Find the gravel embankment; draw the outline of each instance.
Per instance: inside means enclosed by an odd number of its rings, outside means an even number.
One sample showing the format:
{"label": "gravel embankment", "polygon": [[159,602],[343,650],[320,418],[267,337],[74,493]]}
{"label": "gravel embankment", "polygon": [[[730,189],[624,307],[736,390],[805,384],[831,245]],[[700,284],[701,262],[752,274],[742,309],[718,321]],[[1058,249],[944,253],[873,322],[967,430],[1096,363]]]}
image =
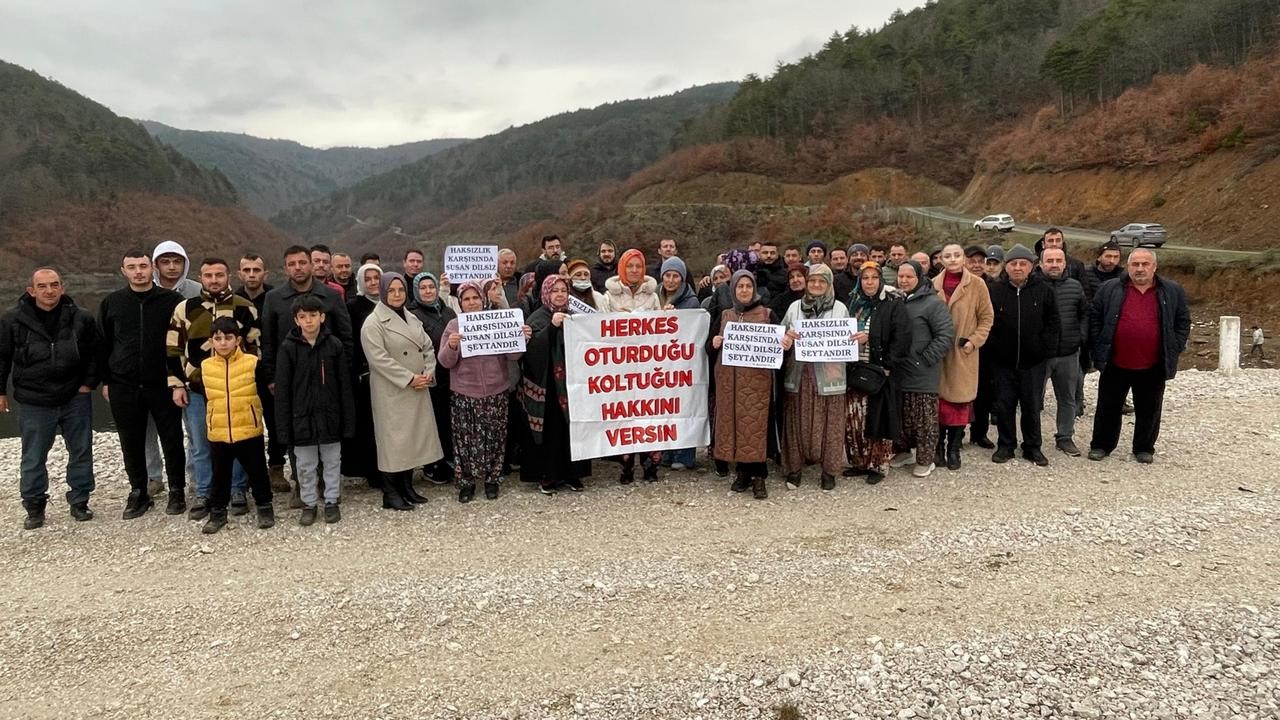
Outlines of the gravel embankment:
{"label": "gravel embankment", "polygon": [[[772,478],[768,502],[732,494],[712,474],[668,473],[659,484],[617,485],[614,466],[599,462],[586,493],[542,497],[512,478],[499,501],[459,505],[445,488],[427,488],[431,502],[413,514],[384,512],[360,482],[348,487],[340,525],[297,527],[297,512],[279,509],[280,525],[261,532],[239,517],[219,536],[201,536],[199,524],[153,512],[132,523],[119,518],[126,492],[113,436],[99,436],[94,522],[73,524],[56,487],[46,528],[24,533],[16,489],[18,443],[0,440],[0,459],[12,480],[0,503],[0,717],[27,718],[579,718],[1280,718],[1280,480],[1280,373],[1252,370],[1231,378],[1194,371],[1181,373],[1169,389],[1157,464],[1142,467],[1122,452],[1099,464],[1047,450],[1052,464],[1043,470],[1021,460],[997,467],[977,447],[965,447],[964,469],[918,480],[899,470],[878,487],[844,479],[831,494],[818,490],[816,473],[793,493]],[[50,471],[60,486],[63,457],[56,448]],[[1087,446],[1091,416],[1079,423],[1076,441]]]}

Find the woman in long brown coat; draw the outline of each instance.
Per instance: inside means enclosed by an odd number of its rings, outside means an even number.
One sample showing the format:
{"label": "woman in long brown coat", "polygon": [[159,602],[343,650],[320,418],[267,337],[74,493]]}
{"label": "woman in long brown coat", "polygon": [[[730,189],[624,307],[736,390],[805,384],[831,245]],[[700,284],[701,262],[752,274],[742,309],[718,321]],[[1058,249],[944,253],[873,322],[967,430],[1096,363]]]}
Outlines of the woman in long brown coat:
{"label": "woman in long brown coat", "polygon": [[944,271],[934,278],[933,284],[939,296],[948,306],[955,330],[955,341],[943,360],[939,393],[939,439],[936,454],[936,465],[945,464],[951,471],[961,467],[960,451],[965,428],[971,420],[972,407],[978,388],[979,350],[986,342],[994,320],[992,305],[986,283],[979,277],[965,270],[963,248],[957,244],[949,244],[942,249],[941,256]]}
{"label": "woman in long brown coat", "polygon": [[736,478],[731,488],[734,492],[743,492],[750,486],[756,499],[767,499],[766,478],[768,471],[766,463],[774,373],[772,369],[726,366],[721,362],[720,354],[725,326],[731,322],[776,324],[777,320],[770,309],[761,302],[754,274],[748,270],[739,270],[732,276],[730,283],[733,307],[722,312],[720,326],[708,342],[709,356],[715,359],[715,437],[712,453],[716,460],[736,463]]}

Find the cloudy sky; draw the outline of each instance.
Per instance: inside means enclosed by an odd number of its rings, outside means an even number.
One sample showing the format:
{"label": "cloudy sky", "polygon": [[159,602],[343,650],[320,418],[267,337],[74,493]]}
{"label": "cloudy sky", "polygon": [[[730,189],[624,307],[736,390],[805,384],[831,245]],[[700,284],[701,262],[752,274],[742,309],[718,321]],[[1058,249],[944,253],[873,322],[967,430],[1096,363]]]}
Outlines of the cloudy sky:
{"label": "cloudy sky", "polygon": [[223,130],[294,139],[310,145],[382,145],[436,137],[477,137],[554,114],[615,100],[669,93],[693,85],[740,78],[751,72],[768,75],[778,60],[793,61],[819,48],[832,31],[881,26],[893,10],[923,4],[909,0],[696,0],[651,0],[621,3],[598,0],[524,0],[453,2],[434,0],[366,0],[360,3],[323,0],[204,0],[197,2],[130,0],[5,0],[0,6],[0,58],[53,78],[122,114],[191,129]]}

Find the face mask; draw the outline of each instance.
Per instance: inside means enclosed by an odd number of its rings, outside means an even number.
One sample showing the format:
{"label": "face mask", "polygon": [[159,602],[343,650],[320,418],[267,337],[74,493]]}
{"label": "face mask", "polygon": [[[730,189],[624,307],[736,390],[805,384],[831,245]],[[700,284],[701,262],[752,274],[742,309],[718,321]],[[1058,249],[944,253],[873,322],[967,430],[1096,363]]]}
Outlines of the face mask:
{"label": "face mask", "polygon": [[576,280],[572,282],[574,289],[581,291],[585,291],[590,289],[593,287],[591,281],[587,280]]}

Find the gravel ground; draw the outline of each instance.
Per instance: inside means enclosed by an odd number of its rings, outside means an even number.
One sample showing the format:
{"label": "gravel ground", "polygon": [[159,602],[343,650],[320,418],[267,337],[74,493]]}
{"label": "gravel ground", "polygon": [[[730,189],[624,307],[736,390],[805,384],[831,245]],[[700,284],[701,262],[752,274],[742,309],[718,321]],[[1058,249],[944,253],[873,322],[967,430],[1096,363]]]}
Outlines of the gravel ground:
{"label": "gravel ground", "polygon": [[[349,486],[340,525],[297,527],[297,511],[281,511],[277,528],[258,532],[242,517],[214,538],[200,535],[199,524],[153,512],[128,524],[118,517],[127,493],[113,436],[101,436],[94,522],[73,524],[59,495],[51,502],[48,526],[32,533],[19,530],[22,513],[14,487],[0,498],[0,716],[19,718],[464,718],[930,718],[935,717],[1280,718],[1280,499],[1274,467],[1280,452],[1280,373],[1259,370],[1229,377],[1189,370],[1169,387],[1157,464],[1142,467],[1121,453],[1100,464],[1050,451],[1051,467],[1041,470],[1022,460],[993,466],[984,450],[966,447],[964,468],[919,481],[900,469],[875,488],[847,479],[829,494],[818,490],[816,472],[791,493],[774,477],[765,503],[727,492],[727,483],[705,473],[668,473],[659,484],[617,485],[610,464],[598,463],[587,493],[543,497],[513,479],[498,501],[460,506],[445,489],[429,488],[430,503],[412,514],[386,512],[360,483]],[[5,439],[0,456],[16,477],[18,443]],[[1088,417],[1076,437],[1087,445]]]}

